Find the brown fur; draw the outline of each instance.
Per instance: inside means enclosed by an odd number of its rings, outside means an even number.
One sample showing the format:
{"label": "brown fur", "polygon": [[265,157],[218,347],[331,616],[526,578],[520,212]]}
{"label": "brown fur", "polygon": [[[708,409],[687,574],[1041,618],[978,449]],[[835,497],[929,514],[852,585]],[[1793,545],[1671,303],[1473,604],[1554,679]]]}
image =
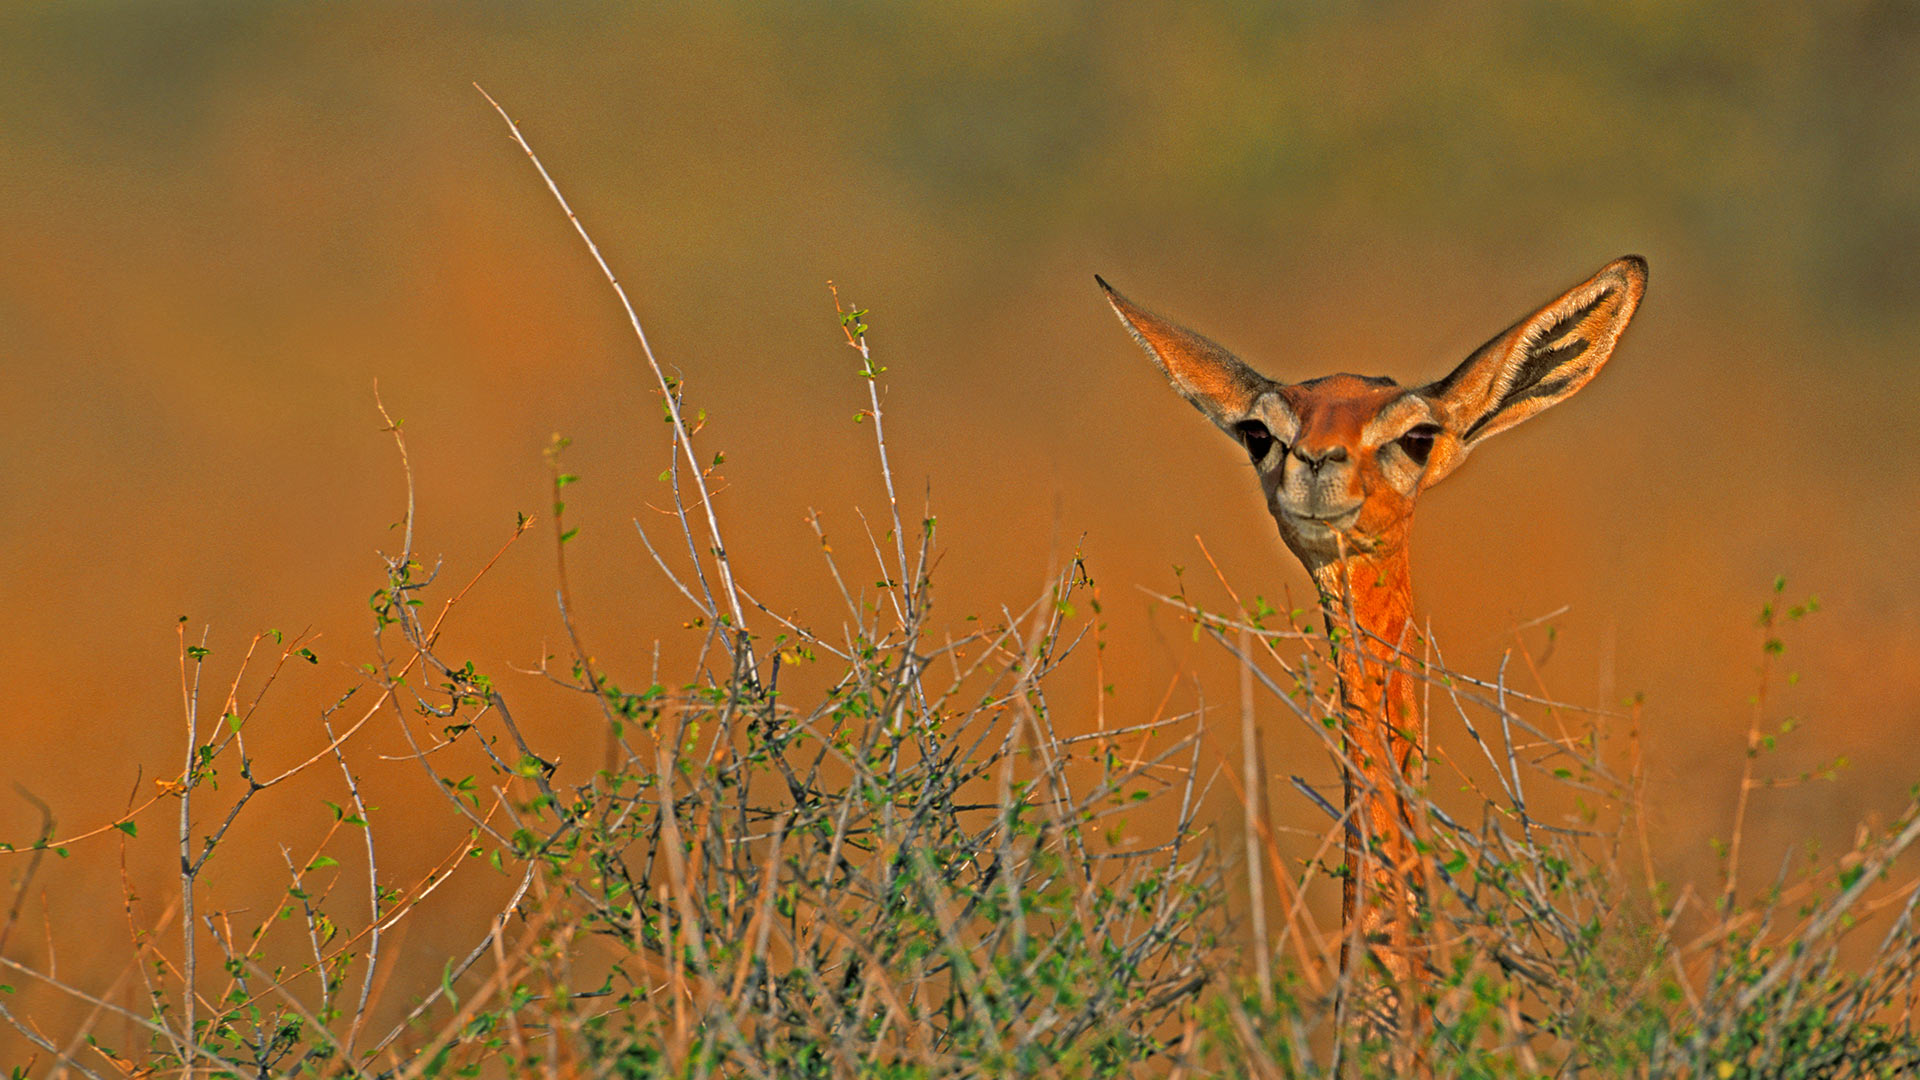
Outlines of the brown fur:
{"label": "brown fur", "polygon": [[[1417,494],[1453,471],[1479,442],[1572,395],[1594,376],[1610,355],[1645,290],[1646,263],[1628,255],[1488,342],[1443,379],[1420,388],[1403,388],[1390,380],[1341,374],[1289,385],[1266,378],[1215,343],[1132,304],[1100,280],[1115,311],[1180,393],[1252,452],[1266,498],[1284,540],[1315,580],[1333,650],[1342,703],[1343,785],[1348,822],[1342,928],[1359,938],[1390,981],[1387,999],[1406,1011],[1416,1006],[1425,971],[1424,949],[1412,919],[1424,899],[1428,874],[1414,844],[1424,821],[1406,795],[1421,786],[1426,729],[1417,698],[1421,652],[1414,639],[1408,541]],[[1343,943],[1341,969],[1348,973],[1352,959]]]}

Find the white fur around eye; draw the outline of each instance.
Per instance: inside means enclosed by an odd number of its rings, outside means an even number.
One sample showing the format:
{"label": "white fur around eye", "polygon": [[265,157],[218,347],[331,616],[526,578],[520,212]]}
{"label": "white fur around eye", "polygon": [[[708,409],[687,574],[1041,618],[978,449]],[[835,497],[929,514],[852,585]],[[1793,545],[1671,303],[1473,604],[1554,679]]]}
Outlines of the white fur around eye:
{"label": "white fur around eye", "polygon": [[1255,403],[1252,416],[1262,422],[1276,441],[1283,445],[1291,445],[1296,439],[1299,428],[1298,419],[1278,395],[1265,395]]}
{"label": "white fur around eye", "polygon": [[1426,461],[1418,460],[1397,437],[1382,444],[1373,451],[1376,465],[1382,477],[1395,489],[1403,494],[1410,496],[1416,492],[1426,468]]}

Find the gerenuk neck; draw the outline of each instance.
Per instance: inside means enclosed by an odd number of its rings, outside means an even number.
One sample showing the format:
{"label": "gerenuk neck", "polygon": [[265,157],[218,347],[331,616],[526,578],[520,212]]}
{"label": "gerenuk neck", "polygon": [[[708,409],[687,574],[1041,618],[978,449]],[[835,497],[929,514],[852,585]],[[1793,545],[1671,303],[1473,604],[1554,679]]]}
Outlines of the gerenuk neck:
{"label": "gerenuk neck", "polygon": [[[1422,730],[1413,671],[1421,652],[1412,627],[1412,597],[1409,560],[1404,545],[1386,553],[1351,555],[1343,560],[1326,562],[1312,569],[1328,627],[1343,706],[1350,724],[1384,724],[1394,734],[1418,746]],[[1404,769],[1411,764],[1402,748],[1393,755]]]}
{"label": "gerenuk neck", "polygon": [[[1340,688],[1343,715],[1341,749],[1349,766],[1342,769],[1345,804],[1351,816],[1345,835],[1345,872],[1342,891],[1342,926],[1361,941],[1388,974],[1388,984],[1361,991],[1368,1012],[1398,1016],[1397,1025],[1417,1024],[1422,1009],[1423,947],[1415,925],[1425,876],[1413,838],[1419,831],[1409,791],[1419,788],[1425,733],[1415,685],[1421,652],[1413,632],[1409,565],[1404,546],[1386,555],[1365,554],[1311,568],[1319,589]],[[1341,972],[1350,972],[1350,935],[1341,942]]]}

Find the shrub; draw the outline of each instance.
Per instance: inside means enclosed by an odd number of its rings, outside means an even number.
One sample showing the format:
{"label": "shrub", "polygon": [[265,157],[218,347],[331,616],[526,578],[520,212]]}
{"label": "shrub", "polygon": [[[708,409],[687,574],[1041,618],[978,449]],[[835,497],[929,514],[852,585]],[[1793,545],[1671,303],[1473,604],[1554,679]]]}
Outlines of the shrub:
{"label": "shrub", "polygon": [[[1920,1066],[1912,1025],[1919,883],[1896,872],[1920,831],[1916,806],[1841,857],[1743,897],[1740,844],[1751,794],[1779,783],[1756,772],[1786,726],[1768,727],[1767,690],[1783,627],[1816,605],[1763,609],[1763,667],[1720,896],[1668,892],[1655,881],[1641,800],[1638,704],[1625,713],[1590,713],[1447,669],[1436,645],[1418,641],[1398,658],[1480,754],[1435,752],[1404,784],[1419,838],[1424,981],[1381,997],[1380,974],[1364,960],[1341,972],[1342,931],[1315,923],[1344,873],[1336,854],[1355,824],[1301,776],[1292,785],[1327,817],[1309,829],[1279,829],[1254,710],[1260,692],[1343,759],[1327,638],[1305,615],[1238,600],[1222,614],[1180,595],[1164,598],[1240,663],[1242,768],[1220,770],[1242,807],[1242,865],[1227,868],[1205,825],[1204,711],[1091,734],[1054,720],[1047,682],[1088,633],[1074,609],[1089,581],[1078,558],[1031,605],[956,638],[929,622],[934,519],[903,526],[863,310],[840,322],[860,361],[891,526],[872,545],[887,577],[870,591],[850,589],[820,538],[845,602],[843,633],[833,638],[763,606],[735,580],[682,394],[636,331],[674,435],[667,478],[684,561],[646,542],[662,578],[691,605],[703,647],[683,679],[622,684],[637,659],[596,660],[574,622],[566,569],[564,439],[552,447],[552,531],[567,658],[543,674],[589,704],[606,728],[607,766],[572,784],[534,743],[495,676],[443,654],[446,620],[492,563],[455,591],[416,557],[412,498],[370,606],[377,635],[365,679],[320,716],[324,739],[292,769],[263,773],[246,739],[283,665],[315,657],[303,639],[256,635],[211,717],[208,641],[180,635],[185,754],[153,796],[96,829],[16,846],[30,882],[49,852],[98,836],[139,843],[139,826],[178,804],[178,938],[138,922],[128,886],[138,986],[83,987],[1,954],[20,981],[82,1003],[88,1015],[58,1039],[0,994],[0,1013],[40,1062],[60,1075],[769,1077],[1104,1076],[1906,1076]],[[259,794],[331,767],[342,790],[310,855],[286,860],[287,888],[260,919],[211,904],[210,863],[231,858],[234,828],[260,822]],[[455,842],[445,862],[400,885],[383,876],[378,837],[399,823],[363,799],[356,735],[390,716],[446,807]],[[476,943],[423,980],[420,963],[394,963],[394,935],[490,868],[512,887]],[[1887,911],[1876,948],[1846,952],[1843,938]],[[1608,761],[1602,736],[1625,725],[1627,761]],[[17,900],[0,935],[0,954],[21,914]],[[103,1018],[133,1033],[110,1044]],[[408,446],[388,420],[404,470]]]}

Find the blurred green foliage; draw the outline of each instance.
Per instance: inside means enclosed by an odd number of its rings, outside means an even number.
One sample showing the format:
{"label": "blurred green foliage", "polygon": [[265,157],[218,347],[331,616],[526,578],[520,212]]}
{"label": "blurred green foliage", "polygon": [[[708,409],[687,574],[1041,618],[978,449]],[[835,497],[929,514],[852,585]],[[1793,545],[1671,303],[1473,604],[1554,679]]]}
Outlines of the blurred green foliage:
{"label": "blurred green foliage", "polygon": [[[1896,0],[1851,0],[1821,5],[1633,2],[1461,3],[734,3],[662,10],[500,5],[407,11],[206,4],[136,8],[100,4],[28,6],[0,17],[0,130],[12,152],[0,175],[29,188],[51,154],[81,154],[100,170],[129,169],[188,184],[205,166],[201,138],[222,116],[321,56],[333,78],[311,88],[344,116],[379,103],[382,72],[438,55],[478,78],[505,67],[554,89],[624,63],[633,97],[598,104],[639,114],[657,106],[650,85],[699,66],[703,85],[777,85],[786,124],[890,172],[897,187],[947,221],[967,221],[1004,243],[1094,225],[1211,231],[1253,247],[1284,249],[1304,233],[1407,232],[1470,239],[1492,230],[1549,243],[1616,234],[1623,221],[1667,230],[1720,271],[1799,291],[1850,313],[1910,319],[1920,301],[1920,276],[1909,272],[1920,228],[1920,6]],[[716,92],[695,119],[723,141],[747,102]]]}

